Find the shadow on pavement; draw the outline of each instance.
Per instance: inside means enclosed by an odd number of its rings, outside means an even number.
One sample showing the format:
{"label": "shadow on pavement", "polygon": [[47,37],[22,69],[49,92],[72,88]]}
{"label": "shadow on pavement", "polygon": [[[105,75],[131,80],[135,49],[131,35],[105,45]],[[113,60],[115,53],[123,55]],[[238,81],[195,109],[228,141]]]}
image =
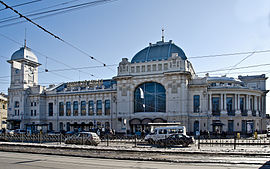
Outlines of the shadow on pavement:
{"label": "shadow on pavement", "polygon": [[270,169],[270,161],[267,161],[263,166],[258,169]]}

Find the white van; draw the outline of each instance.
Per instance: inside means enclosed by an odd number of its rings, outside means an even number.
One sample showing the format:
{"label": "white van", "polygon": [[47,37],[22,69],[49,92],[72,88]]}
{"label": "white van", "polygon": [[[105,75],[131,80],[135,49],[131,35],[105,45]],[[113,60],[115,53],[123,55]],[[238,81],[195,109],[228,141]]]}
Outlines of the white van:
{"label": "white van", "polygon": [[181,134],[186,135],[186,130],[185,126],[169,126],[167,127],[158,127],[154,129],[151,133],[145,136],[145,141],[146,141],[151,144],[155,143],[159,140],[166,139],[168,137],[173,134]]}

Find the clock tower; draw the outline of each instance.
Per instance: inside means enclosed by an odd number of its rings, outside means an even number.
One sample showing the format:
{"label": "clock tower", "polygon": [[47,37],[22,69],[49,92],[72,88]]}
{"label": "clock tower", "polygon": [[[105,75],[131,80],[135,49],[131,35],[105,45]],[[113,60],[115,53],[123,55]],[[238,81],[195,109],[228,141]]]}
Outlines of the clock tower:
{"label": "clock tower", "polygon": [[21,88],[19,89],[24,89],[35,86],[38,84],[38,66],[40,65],[37,58],[30,48],[24,46],[14,53],[12,55],[11,60],[7,60],[9,61],[7,62],[11,64],[11,80],[10,89],[16,89]]}
{"label": "clock tower", "polygon": [[8,114],[8,129],[25,129],[25,124],[29,118],[29,111],[30,113],[29,105],[30,103],[29,96],[32,90],[39,87],[38,82],[38,68],[41,64],[39,63],[37,58],[30,48],[25,46],[21,48],[17,51],[12,54],[11,59],[6,62],[11,63],[11,81],[10,86],[8,90],[9,101]]}

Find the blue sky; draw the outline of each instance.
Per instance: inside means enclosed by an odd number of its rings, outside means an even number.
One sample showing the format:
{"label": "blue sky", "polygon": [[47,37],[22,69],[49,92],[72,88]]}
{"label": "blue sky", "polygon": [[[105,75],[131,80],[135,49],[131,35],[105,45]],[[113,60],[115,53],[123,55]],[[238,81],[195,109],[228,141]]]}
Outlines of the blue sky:
{"label": "blue sky", "polygon": [[[124,56],[131,60],[134,55],[149,44],[161,40],[161,28],[165,28],[165,41],[171,40],[185,51],[187,57],[217,54],[263,50],[270,49],[270,0],[228,0],[224,1],[208,0],[118,0],[110,3],[85,8],[62,14],[35,20],[39,24],[68,42],[78,47],[99,60],[109,65],[118,64]],[[10,77],[1,78],[10,75],[10,65],[5,61],[17,50],[23,45],[25,28],[27,29],[27,46],[35,50],[41,64],[39,71],[44,71],[46,64],[45,54],[47,58],[47,69],[51,70],[69,68],[65,65],[73,67],[101,66],[101,64],[92,60],[88,57],[61,42],[26,21],[25,23],[5,27],[1,27],[8,23],[0,23],[0,28],[0,33],[21,43],[21,45],[7,39],[0,35],[0,79],[0,92],[7,93]],[[86,69],[80,71],[70,71],[39,73],[39,79],[40,84],[56,83],[80,80],[111,78],[116,75],[117,66],[112,66],[111,69],[106,68]],[[196,72],[210,71],[234,65],[248,55],[235,55],[219,57],[198,59],[190,59]],[[43,0],[35,3],[14,8],[23,14],[58,3],[70,1],[70,0]],[[269,66],[233,70],[226,76],[251,75],[264,73],[269,77],[270,70]],[[238,67],[270,63],[269,53],[254,54],[237,66]],[[11,16],[17,16],[9,9],[0,11],[0,19]],[[18,1],[4,0],[10,6],[32,0],[22,0]],[[68,5],[88,2],[92,0],[78,0]],[[212,72],[210,75],[219,76],[229,72]],[[270,81],[267,81],[267,88],[270,89]],[[60,64],[51,58],[67,64]],[[205,72],[197,75],[204,76]],[[268,100],[268,113],[270,109]],[[4,8],[0,4],[0,9]]]}

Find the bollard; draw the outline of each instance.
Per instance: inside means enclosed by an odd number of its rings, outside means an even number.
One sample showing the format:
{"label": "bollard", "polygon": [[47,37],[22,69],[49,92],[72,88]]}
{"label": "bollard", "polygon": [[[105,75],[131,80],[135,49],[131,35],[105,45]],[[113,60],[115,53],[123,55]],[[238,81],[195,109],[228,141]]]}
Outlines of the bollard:
{"label": "bollard", "polygon": [[62,141],[62,134],[60,132],[60,145]]}
{"label": "bollard", "polygon": [[240,133],[237,133],[237,138],[240,139]]}
{"label": "bollard", "polygon": [[256,132],[254,132],[254,139],[257,139],[258,137],[258,133]]}
{"label": "bollard", "polygon": [[83,141],[84,137],[83,139],[84,135],[82,133],[82,146],[84,144]]}
{"label": "bollard", "polygon": [[107,146],[109,146],[109,135],[107,134],[106,138],[107,136]]}
{"label": "bollard", "polygon": [[198,149],[200,149],[200,134],[198,137]]}
{"label": "bollard", "polygon": [[135,133],[135,138],[134,138],[135,140],[134,144],[135,142],[135,148],[137,145],[137,135]]}
{"label": "bollard", "polygon": [[[234,138],[234,149],[236,149],[236,135]],[[237,134],[238,134],[238,133],[237,132]]]}

